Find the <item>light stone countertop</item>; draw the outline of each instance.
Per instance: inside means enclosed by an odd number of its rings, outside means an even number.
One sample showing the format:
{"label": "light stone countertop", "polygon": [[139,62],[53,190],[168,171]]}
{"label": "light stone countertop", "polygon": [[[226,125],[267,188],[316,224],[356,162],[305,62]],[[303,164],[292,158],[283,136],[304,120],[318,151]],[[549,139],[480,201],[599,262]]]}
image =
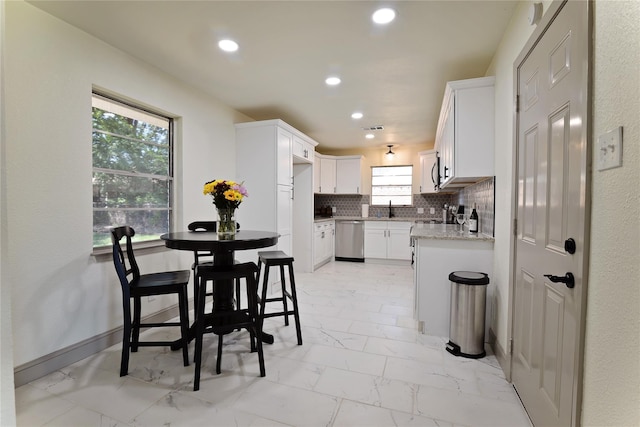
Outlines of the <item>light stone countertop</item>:
{"label": "light stone countertop", "polygon": [[494,237],[480,233],[470,233],[466,227],[462,233],[460,231],[459,225],[447,224],[417,223],[413,225],[411,232],[411,238],[420,239],[453,240],[487,241],[494,242]]}
{"label": "light stone countertop", "polygon": [[385,221],[404,222],[408,222],[413,223],[417,221],[429,221],[423,217],[395,217],[391,218],[385,217],[369,217],[347,216],[335,216],[333,217],[315,217],[313,222],[318,222],[330,220],[337,220],[335,221],[344,220],[351,220],[374,221]]}

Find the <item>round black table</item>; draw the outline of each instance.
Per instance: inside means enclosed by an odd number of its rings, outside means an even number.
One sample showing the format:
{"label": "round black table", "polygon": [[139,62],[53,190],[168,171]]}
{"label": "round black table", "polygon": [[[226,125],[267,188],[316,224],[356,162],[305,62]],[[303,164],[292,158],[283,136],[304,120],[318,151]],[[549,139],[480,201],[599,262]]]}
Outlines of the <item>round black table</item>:
{"label": "round black table", "polygon": [[[167,233],[160,236],[167,248],[190,251],[212,251],[214,259],[214,266],[234,266],[234,251],[239,250],[246,250],[263,248],[277,245],[279,234],[275,232],[248,230],[238,230],[233,238],[218,236],[217,232],[205,231],[184,231]],[[218,311],[229,310],[233,308],[233,282],[217,281],[214,287],[214,310]],[[263,333],[262,342],[273,343],[273,336]],[[189,330],[189,341],[195,337],[195,324]],[[182,347],[178,340],[172,347],[178,349]]]}

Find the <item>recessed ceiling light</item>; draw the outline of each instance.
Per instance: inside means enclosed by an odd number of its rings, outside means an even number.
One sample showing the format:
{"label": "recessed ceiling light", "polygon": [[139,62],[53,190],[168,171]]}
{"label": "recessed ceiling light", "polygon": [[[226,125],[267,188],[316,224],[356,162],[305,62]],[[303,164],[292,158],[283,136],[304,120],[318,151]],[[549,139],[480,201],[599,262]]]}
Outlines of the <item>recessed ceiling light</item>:
{"label": "recessed ceiling light", "polygon": [[373,22],[377,24],[387,24],[394,20],[396,15],[395,11],[390,8],[382,8],[377,10],[373,13],[372,18]]}
{"label": "recessed ceiling light", "polygon": [[237,51],[239,47],[237,43],[234,41],[229,39],[225,39],[219,41],[218,45],[220,49],[226,52],[233,52]]}
{"label": "recessed ceiling light", "polygon": [[359,112],[353,112],[351,116],[352,119],[361,119],[363,117],[363,113]]}
{"label": "recessed ceiling light", "polygon": [[366,133],[365,138],[369,139],[373,139],[374,138],[374,134],[370,133],[368,134],[367,135]]}
{"label": "recessed ceiling light", "polygon": [[327,85],[334,86],[338,85],[341,83],[341,79],[339,77],[331,76],[326,79],[325,82]]}

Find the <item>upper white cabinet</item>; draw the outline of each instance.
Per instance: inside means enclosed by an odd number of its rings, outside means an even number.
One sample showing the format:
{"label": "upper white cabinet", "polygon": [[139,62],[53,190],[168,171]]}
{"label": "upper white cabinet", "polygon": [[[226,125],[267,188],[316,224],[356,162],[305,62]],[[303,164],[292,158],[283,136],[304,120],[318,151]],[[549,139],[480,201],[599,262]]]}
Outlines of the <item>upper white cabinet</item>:
{"label": "upper white cabinet", "polygon": [[293,159],[293,163],[313,163],[314,159],[315,150],[315,146],[310,142],[299,135],[294,134],[293,137],[292,149],[294,158]]}
{"label": "upper white cabinet", "polygon": [[436,176],[439,172],[437,169],[437,152],[434,150],[425,151],[419,152],[420,170],[420,184],[419,193],[435,193],[436,191],[435,185],[437,181]]}
{"label": "upper white cabinet", "polygon": [[336,187],[336,161],[334,157],[330,156],[321,156],[320,161],[320,180],[319,193],[328,194],[334,194]]}
{"label": "upper white cabinet", "polygon": [[293,185],[293,175],[292,171],[293,165],[292,152],[293,136],[291,132],[278,126],[277,131],[276,165],[277,171],[277,183],[281,185]]}
{"label": "upper white cabinet", "polygon": [[441,188],[467,185],[494,174],[494,76],[474,79],[456,81],[447,83],[439,119],[435,147],[440,157],[440,170]]}
{"label": "upper white cabinet", "polygon": [[363,156],[336,156],[316,154],[314,164],[314,192],[322,194],[362,194],[362,169]]}
{"label": "upper white cabinet", "polygon": [[336,194],[362,194],[362,176],[361,169],[363,156],[342,156],[340,157],[336,157]]}

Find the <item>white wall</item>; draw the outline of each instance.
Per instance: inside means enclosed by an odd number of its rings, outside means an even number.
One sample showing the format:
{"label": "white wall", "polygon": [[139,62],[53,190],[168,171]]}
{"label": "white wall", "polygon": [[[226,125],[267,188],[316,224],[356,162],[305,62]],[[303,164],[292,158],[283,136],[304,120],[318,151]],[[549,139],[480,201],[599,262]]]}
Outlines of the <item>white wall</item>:
{"label": "white wall", "polygon": [[0,425],[5,426],[15,425],[16,421],[14,390],[13,353],[11,311],[11,299],[12,291],[7,276],[7,268],[5,268],[7,257],[6,243],[7,239],[7,210],[5,160],[5,92],[4,63],[5,27],[5,2],[0,2]]}
{"label": "white wall", "polygon": [[[162,110],[178,118],[176,171],[178,202],[175,207],[178,218],[176,227],[183,230],[191,220],[214,218],[214,209],[209,198],[202,195],[204,181],[216,178],[235,179],[234,122],[250,120],[213,99],[205,96],[174,79],[24,2],[6,2],[5,74],[6,142],[6,206],[8,232],[4,237],[8,254],[3,259],[3,272],[13,286],[13,326],[14,362],[17,366],[115,328],[122,324],[121,293],[110,258],[98,260],[92,257],[92,225],[91,90],[94,85]],[[168,250],[140,257],[140,268],[146,272],[190,267],[191,254]],[[174,303],[173,299],[157,298],[143,314],[156,311]]]}
{"label": "white wall", "polygon": [[623,167],[606,171],[594,171],[592,177],[592,212],[584,376],[583,426],[621,425],[640,426],[640,1],[628,1],[596,1],[595,6],[595,29],[593,98],[594,106],[592,147],[595,160],[598,153],[597,136],[623,125]]}
{"label": "white wall", "polygon": [[[596,0],[594,11],[594,32],[593,137],[591,143],[594,159],[598,152],[594,142],[598,135],[618,126],[624,126],[623,168],[592,173],[591,245],[589,270],[582,420],[584,426],[640,425],[640,282],[640,125],[640,1]],[[496,75],[496,217],[494,271],[493,282],[496,286],[493,327],[500,347],[505,350],[510,326],[507,317],[509,301],[509,268],[510,214],[513,203],[513,63],[535,27],[527,24],[526,13],[531,2],[521,2],[486,75]],[[545,12],[551,3],[543,2]]]}

